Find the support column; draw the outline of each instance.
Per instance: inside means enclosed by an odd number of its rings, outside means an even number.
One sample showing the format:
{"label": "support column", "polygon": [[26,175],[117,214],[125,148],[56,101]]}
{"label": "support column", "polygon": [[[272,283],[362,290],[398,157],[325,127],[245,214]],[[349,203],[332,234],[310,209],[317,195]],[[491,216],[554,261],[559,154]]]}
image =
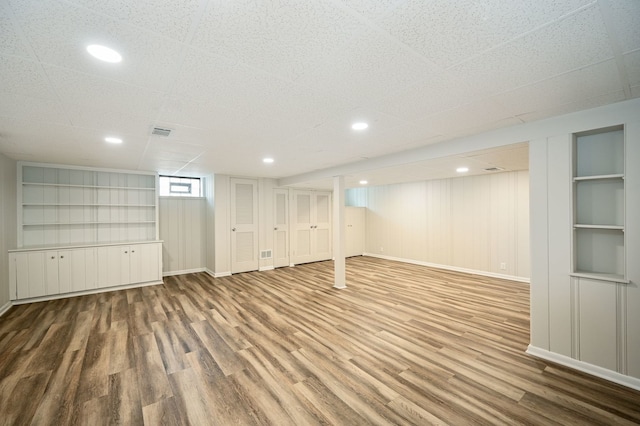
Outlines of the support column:
{"label": "support column", "polygon": [[334,288],[342,289],[346,287],[346,264],[345,260],[346,248],[345,204],[345,191],[344,176],[334,176],[333,181],[333,244],[334,266]]}

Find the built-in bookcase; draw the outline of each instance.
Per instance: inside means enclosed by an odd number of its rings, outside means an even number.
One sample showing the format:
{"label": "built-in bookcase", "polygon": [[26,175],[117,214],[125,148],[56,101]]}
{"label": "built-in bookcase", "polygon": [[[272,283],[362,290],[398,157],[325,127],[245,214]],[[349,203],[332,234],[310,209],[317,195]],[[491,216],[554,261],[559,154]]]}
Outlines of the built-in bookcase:
{"label": "built-in bookcase", "polygon": [[573,226],[574,230],[573,241],[573,275],[626,283],[625,262],[625,209],[624,156],[625,134],[623,125],[574,134],[573,149]]}
{"label": "built-in bookcase", "polygon": [[157,213],[157,175],[139,172],[126,172],[32,163],[20,163],[18,173],[19,196],[18,215],[19,226],[18,241],[20,248],[38,248],[130,242],[154,241],[158,239]]}

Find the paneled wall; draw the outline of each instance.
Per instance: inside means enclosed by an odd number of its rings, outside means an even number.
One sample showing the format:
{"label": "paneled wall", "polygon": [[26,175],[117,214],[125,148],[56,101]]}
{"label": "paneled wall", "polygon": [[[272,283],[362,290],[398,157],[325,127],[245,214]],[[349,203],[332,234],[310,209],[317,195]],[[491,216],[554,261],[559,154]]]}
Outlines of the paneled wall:
{"label": "paneled wall", "polygon": [[16,162],[0,154],[0,261],[0,313],[10,306],[9,286],[8,259],[7,250],[17,248],[16,207],[16,189],[17,187]]}
{"label": "paneled wall", "polygon": [[163,246],[163,275],[170,275],[192,271],[203,271],[206,265],[206,199],[202,198],[176,197],[161,197],[159,201],[159,209],[160,239],[164,241]]}
{"label": "paneled wall", "polygon": [[522,278],[529,278],[529,177],[527,171],[498,173],[487,175],[425,181],[367,188],[359,188],[347,191],[347,205],[367,207],[366,226],[366,253],[426,263]]}

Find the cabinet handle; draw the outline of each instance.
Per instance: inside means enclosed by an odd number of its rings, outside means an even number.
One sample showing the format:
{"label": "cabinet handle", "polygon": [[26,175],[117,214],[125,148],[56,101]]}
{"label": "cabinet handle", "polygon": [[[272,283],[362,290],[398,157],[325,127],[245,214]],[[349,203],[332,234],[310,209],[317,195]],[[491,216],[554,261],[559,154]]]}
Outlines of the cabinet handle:
{"label": "cabinet handle", "polygon": [[234,231],[235,233],[236,229],[235,227],[231,229],[233,230],[231,231]]}
{"label": "cabinet handle", "polygon": [[274,227],[274,231],[277,231],[278,229],[278,227]]}
{"label": "cabinet handle", "polygon": [[55,259],[55,256],[51,256],[51,259]]}
{"label": "cabinet handle", "polygon": [[63,257],[65,256],[60,256],[61,259],[65,258]]}
{"label": "cabinet handle", "polygon": [[135,250],[131,250],[131,253],[135,253]]}
{"label": "cabinet handle", "polygon": [[127,251],[123,252],[126,254],[129,252]]}

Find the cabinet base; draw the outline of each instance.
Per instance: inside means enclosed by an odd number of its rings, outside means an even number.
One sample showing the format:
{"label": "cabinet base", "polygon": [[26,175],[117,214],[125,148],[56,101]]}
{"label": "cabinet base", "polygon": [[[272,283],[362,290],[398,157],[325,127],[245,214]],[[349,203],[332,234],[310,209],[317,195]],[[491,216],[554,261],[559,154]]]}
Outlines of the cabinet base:
{"label": "cabinet base", "polygon": [[59,294],[49,295],[38,297],[22,299],[15,299],[10,302],[14,305],[33,303],[43,301],[53,300],[72,297],[108,292],[128,289],[149,286],[164,284],[162,280],[148,282],[140,283],[93,289],[76,292]]}

